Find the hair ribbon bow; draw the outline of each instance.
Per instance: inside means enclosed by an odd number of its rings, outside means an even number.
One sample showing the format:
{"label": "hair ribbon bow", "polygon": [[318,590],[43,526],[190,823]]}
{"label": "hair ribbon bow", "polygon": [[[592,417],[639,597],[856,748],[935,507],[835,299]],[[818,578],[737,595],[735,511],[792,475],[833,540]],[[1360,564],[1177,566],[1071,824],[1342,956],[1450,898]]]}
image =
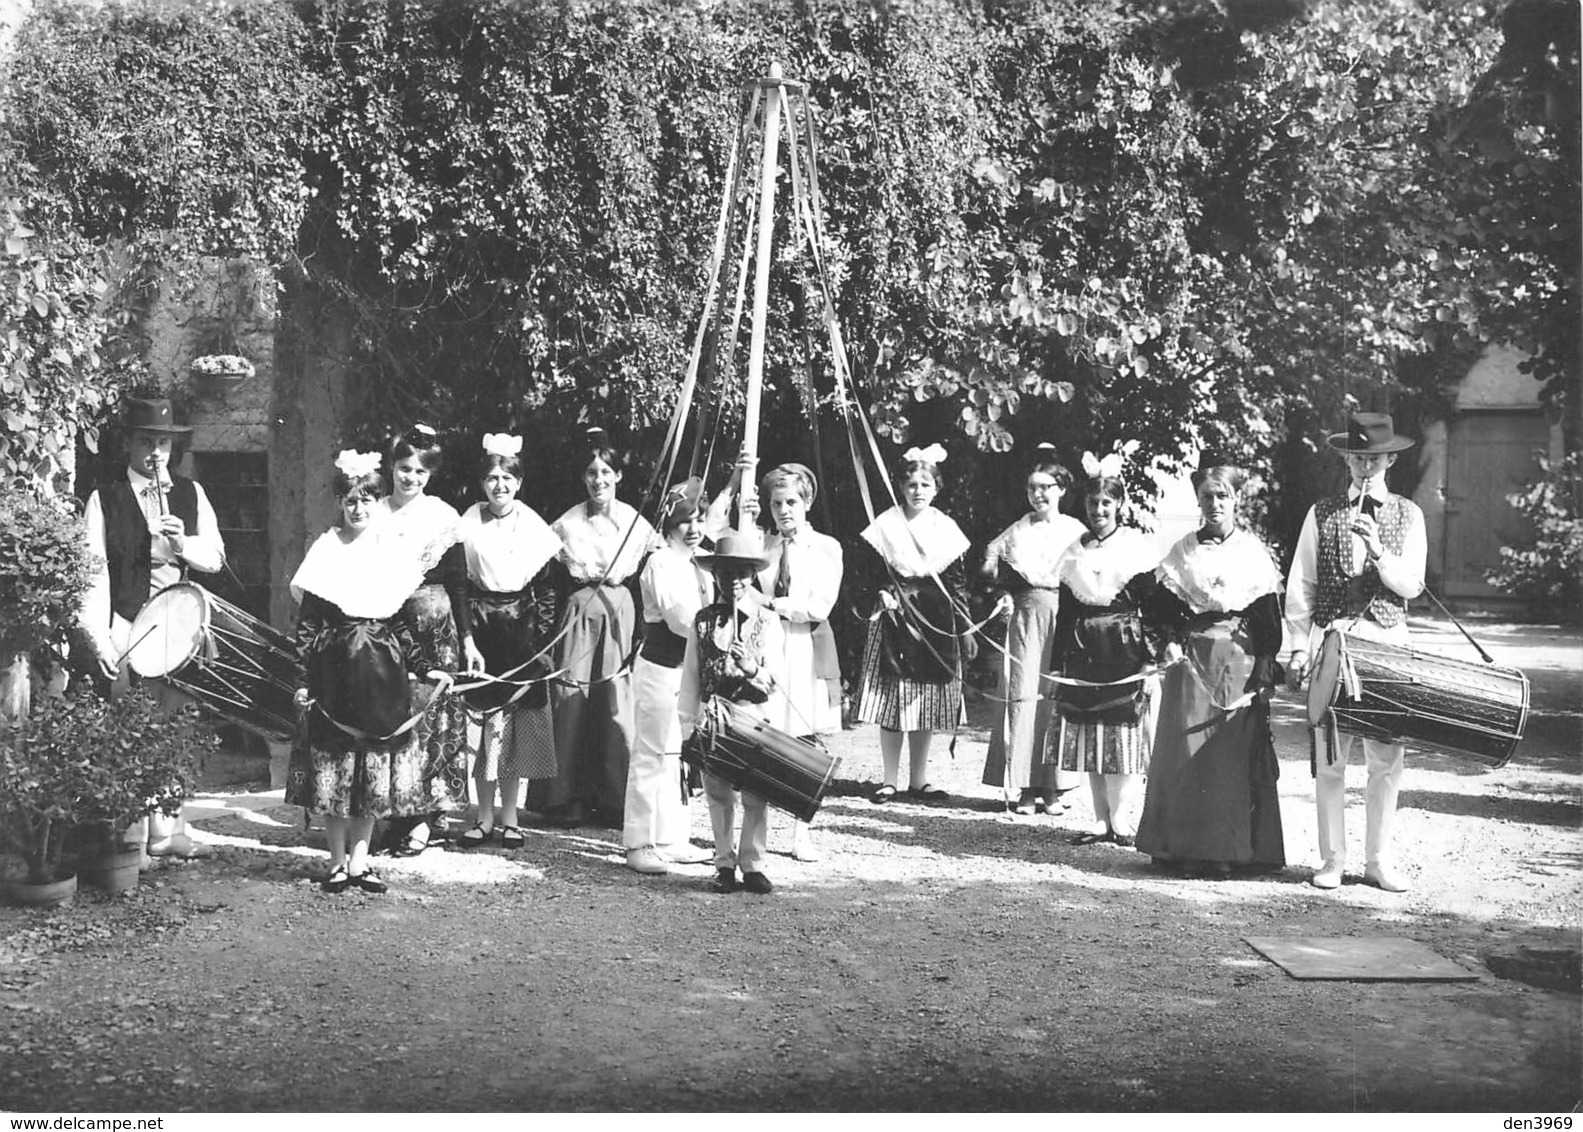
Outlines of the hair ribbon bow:
{"label": "hair ribbon bow", "polygon": [[522,437],[504,433],[486,433],[483,438],[482,445],[483,451],[487,454],[500,457],[515,457],[520,454],[523,444]]}
{"label": "hair ribbon bow", "polygon": [[903,460],[907,462],[920,461],[938,465],[945,460],[947,453],[943,446],[938,443],[934,443],[923,449],[914,446],[903,453]]}
{"label": "hair ribbon bow", "polygon": [[382,457],[377,453],[361,453],[352,448],[340,451],[334,462],[334,467],[350,479],[359,479],[367,475],[378,471]]}
{"label": "hair ribbon bow", "polygon": [[1082,466],[1085,473],[1090,479],[1105,478],[1120,478],[1124,458],[1120,452],[1113,452],[1100,459],[1091,452],[1085,451],[1082,457]]}

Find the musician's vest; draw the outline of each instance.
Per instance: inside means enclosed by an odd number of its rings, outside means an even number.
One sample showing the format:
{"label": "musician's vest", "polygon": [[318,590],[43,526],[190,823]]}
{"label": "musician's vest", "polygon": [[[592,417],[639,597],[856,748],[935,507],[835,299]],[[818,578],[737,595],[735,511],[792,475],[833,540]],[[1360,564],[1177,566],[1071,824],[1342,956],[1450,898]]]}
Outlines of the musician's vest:
{"label": "musician's vest", "polygon": [[[100,487],[99,491],[104,520],[107,567],[110,583],[112,613],[132,621],[150,597],[151,562],[151,537],[141,505],[129,482],[125,478]],[[170,475],[171,484],[166,500],[169,511],[182,519],[189,538],[197,533],[197,493],[193,481],[177,475]]]}
{"label": "musician's vest", "polygon": [[[1360,614],[1387,628],[1404,622],[1408,601],[1384,585],[1374,565],[1368,564],[1357,578],[1349,575],[1352,550],[1351,519],[1352,508],[1346,495],[1322,500],[1314,506],[1318,538],[1318,577],[1313,623],[1320,627]],[[1374,514],[1384,549],[1398,555],[1403,548],[1413,504],[1401,497],[1390,493]]]}

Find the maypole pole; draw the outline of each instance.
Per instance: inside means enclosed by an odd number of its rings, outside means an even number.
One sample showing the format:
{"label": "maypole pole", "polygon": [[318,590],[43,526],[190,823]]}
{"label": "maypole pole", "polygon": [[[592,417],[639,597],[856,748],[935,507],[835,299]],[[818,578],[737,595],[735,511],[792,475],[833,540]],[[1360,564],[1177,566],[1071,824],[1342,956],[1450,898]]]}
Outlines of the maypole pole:
{"label": "maypole pole", "polygon": [[765,93],[763,146],[758,209],[758,223],[742,450],[743,463],[748,469],[739,488],[738,533],[753,534],[756,530],[753,520],[743,512],[744,505],[756,498],[756,483],[752,471],[756,463],[763,379],[763,369],[772,245],[783,76],[780,64],[772,62],[768,78],[758,81]]}

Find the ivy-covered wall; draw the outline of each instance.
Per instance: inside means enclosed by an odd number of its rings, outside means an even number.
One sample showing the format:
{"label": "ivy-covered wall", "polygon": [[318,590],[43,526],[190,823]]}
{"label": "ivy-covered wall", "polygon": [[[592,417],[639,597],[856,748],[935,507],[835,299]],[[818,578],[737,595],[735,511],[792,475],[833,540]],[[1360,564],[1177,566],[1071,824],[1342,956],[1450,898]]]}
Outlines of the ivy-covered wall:
{"label": "ivy-covered wall", "polygon": [[[1087,0],[730,0],[702,5],[661,0],[395,0],[39,3],[17,41],[0,134],[22,220],[53,248],[41,293],[27,267],[13,311],[24,331],[0,365],[27,356],[27,388],[88,389],[124,345],[114,319],[96,340],[70,288],[91,249],[113,240],[146,263],[243,256],[275,272],[283,290],[275,381],[284,435],[313,420],[366,447],[413,418],[451,430],[460,455],[484,427],[521,430],[535,459],[531,503],[554,513],[578,491],[564,446],[582,422],[597,421],[651,457],[691,338],[740,85],[778,60],[813,89],[838,310],[874,421],[894,441],[945,439],[953,450],[951,506],[980,537],[1021,509],[1021,459],[1034,440],[1053,439],[1067,458],[1137,438],[1140,459],[1170,464],[1199,442],[1230,450],[1264,473],[1260,516],[1276,539],[1288,537],[1317,489],[1315,447],[1348,406],[1387,407],[1414,422],[1442,411],[1446,388],[1488,339],[1511,341],[1532,356],[1560,415],[1577,417],[1577,6],[1565,1],[1316,0],[1306,6],[1118,5]],[[811,363],[817,388],[828,379],[822,358],[807,356],[800,294],[790,270],[772,290],[767,459],[810,458],[795,382]],[[320,444],[276,440],[303,493],[298,514],[313,511]],[[832,526],[855,530],[854,492],[833,490]],[[114,398],[90,397],[62,426],[94,423]],[[0,394],[5,410],[28,420],[23,391]],[[59,334],[70,365],[51,361]]]}

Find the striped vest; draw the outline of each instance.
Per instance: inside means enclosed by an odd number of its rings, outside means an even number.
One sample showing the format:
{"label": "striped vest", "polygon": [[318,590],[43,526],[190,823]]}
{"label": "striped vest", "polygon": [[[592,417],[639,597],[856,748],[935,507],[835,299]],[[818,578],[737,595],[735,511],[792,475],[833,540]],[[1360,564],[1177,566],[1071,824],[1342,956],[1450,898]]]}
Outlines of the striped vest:
{"label": "striped vest", "polygon": [[[1317,588],[1312,623],[1322,627],[1343,618],[1349,620],[1360,614],[1384,627],[1393,627],[1404,622],[1408,601],[1383,584],[1375,567],[1369,563],[1358,577],[1351,577],[1352,534],[1350,530],[1352,509],[1346,494],[1321,501],[1314,506],[1318,537]],[[1390,493],[1374,514],[1385,550],[1397,555],[1402,551],[1413,504],[1401,496]]]}

